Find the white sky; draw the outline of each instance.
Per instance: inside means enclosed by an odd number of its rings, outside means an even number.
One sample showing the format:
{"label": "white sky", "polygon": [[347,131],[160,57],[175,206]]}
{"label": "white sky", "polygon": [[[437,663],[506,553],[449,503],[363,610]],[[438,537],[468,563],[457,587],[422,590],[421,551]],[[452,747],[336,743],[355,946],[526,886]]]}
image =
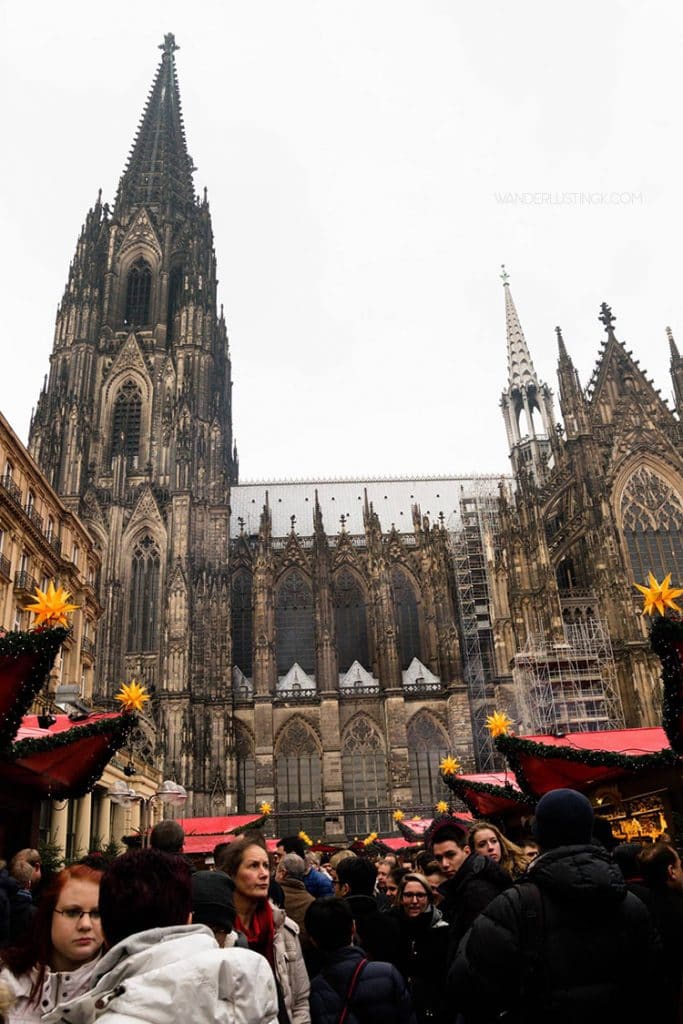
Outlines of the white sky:
{"label": "white sky", "polygon": [[[228,318],[235,384],[233,417],[243,479],[348,475],[495,472],[508,470],[505,431],[498,404],[506,379],[503,293],[498,268],[504,262],[537,371],[556,390],[556,323],[586,385],[604,335],[596,317],[603,299],[614,307],[617,332],[669,398],[667,324],[683,346],[679,237],[683,209],[680,98],[683,93],[683,8],[671,3],[458,3],[453,0],[254,0],[118,0],[117,4],[3,1],[0,31],[0,87],[3,98],[1,301],[3,324],[0,408],[24,440],[51,351],[55,314],[84,215],[102,186],[104,200],[112,200],[158,61],[163,33],[173,31],[181,48],[176,56],[189,151],[197,166],[196,191],[209,187],[220,279],[219,294]],[[558,201],[562,193],[592,195],[592,205]],[[531,200],[538,193],[552,193],[553,202]],[[526,193],[513,203],[496,196]]]}

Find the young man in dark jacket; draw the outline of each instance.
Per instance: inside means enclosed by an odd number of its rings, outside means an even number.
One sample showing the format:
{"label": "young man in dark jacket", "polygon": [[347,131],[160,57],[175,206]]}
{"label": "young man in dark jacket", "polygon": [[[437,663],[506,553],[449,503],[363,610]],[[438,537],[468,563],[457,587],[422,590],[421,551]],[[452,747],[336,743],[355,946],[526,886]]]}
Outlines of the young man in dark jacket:
{"label": "young man in dark jacket", "polygon": [[438,907],[451,928],[450,946],[452,958],[455,956],[459,942],[482,910],[500,893],[513,884],[510,876],[491,859],[471,852],[467,842],[467,833],[455,823],[448,823],[437,830],[432,839],[432,855],[446,876],[446,880],[440,888],[442,899]]}
{"label": "young man in dark jacket", "polygon": [[353,918],[346,900],[334,897],[327,897],[313,902],[305,913],[305,924],[309,935],[322,954],[322,969],[311,981],[310,1006],[312,1024],[337,1024],[345,1007],[347,1008],[346,1024],[417,1024],[409,994],[400,973],[393,965],[380,961],[368,961],[361,947],[352,945]]}
{"label": "young man in dark jacket", "polygon": [[607,1021],[658,1019],[658,981],[654,973],[656,948],[651,921],[644,904],[628,890],[621,872],[605,849],[592,844],[593,810],[585,795],[562,789],[549,792],[538,802],[534,830],[542,851],[530,867],[524,880],[492,901],[475,922],[462,944],[449,976],[450,995],[470,1024],[480,1024],[503,1018],[526,1024],[603,1024]]}

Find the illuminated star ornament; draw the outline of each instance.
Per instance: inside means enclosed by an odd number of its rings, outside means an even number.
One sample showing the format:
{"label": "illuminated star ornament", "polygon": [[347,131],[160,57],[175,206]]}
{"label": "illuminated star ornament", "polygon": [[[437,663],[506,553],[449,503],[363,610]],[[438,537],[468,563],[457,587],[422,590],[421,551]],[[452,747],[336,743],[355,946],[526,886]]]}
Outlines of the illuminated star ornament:
{"label": "illuminated star ornament", "polygon": [[77,604],[70,603],[71,594],[60,587],[56,588],[52,580],[45,591],[37,587],[33,598],[35,603],[25,606],[25,610],[32,611],[36,615],[35,627],[45,626],[50,627],[62,626],[68,628],[67,614],[79,608]]}
{"label": "illuminated star ornament", "polygon": [[122,712],[138,712],[143,710],[143,704],[150,699],[144,687],[140,685],[137,681],[133,680],[128,684],[123,684],[115,699],[122,703]]}
{"label": "illuminated star ornament", "polygon": [[675,603],[674,598],[683,595],[683,588],[674,588],[670,587],[671,573],[666,576],[660,585],[651,571],[648,575],[649,587],[635,583],[633,584],[644,596],[643,614],[652,616],[655,610],[663,616],[667,608],[680,612],[682,611],[681,607]]}
{"label": "illuminated star ornament", "polygon": [[264,800],[259,806],[259,812],[263,815],[269,815],[272,810],[271,804]]}
{"label": "illuminated star ornament", "polygon": [[494,711],[492,715],[486,717],[486,726],[492,737],[504,736],[509,734],[510,726],[514,723],[505,712]]}
{"label": "illuminated star ornament", "polygon": [[298,837],[308,846],[312,846],[314,841],[310,838],[305,831],[301,830],[298,834]]}
{"label": "illuminated star ornament", "polygon": [[439,801],[436,805],[435,810],[440,814],[446,814],[449,809],[449,804],[445,801]]}
{"label": "illuminated star ornament", "polygon": [[441,772],[445,775],[453,775],[460,771],[461,766],[459,761],[455,758],[451,756],[444,757],[439,765]]}
{"label": "illuminated star ornament", "polygon": [[404,812],[400,809],[396,809],[393,813],[392,817],[395,822],[399,822],[403,820],[405,816]]}
{"label": "illuminated star ornament", "polygon": [[363,840],[363,845],[366,846],[372,845],[378,838],[378,833],[373,831]]}

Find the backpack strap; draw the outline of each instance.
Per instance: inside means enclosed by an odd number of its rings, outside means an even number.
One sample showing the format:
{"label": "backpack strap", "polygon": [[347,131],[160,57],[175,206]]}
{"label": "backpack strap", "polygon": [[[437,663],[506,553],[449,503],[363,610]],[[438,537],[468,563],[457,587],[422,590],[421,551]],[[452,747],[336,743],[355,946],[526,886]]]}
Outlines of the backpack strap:
{"label": "backpack strap", "polygon": [[360,976],[364,968],[368,962],[368,958],[363,958],[357,964],[350,981],[344,1000],[343,1006],[337,1022],[337,1024],[345,1024],[349,1010],[349,1005],[352,999]]}

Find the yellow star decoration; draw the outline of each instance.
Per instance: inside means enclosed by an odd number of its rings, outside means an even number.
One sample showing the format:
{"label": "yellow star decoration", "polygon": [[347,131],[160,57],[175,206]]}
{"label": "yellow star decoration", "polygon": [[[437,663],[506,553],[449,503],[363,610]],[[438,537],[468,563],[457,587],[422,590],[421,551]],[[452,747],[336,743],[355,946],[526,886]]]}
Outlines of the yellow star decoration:
{"label": "yellow star decoration", "polygon": [[36,627],[43,625],[50,627],[60,626],[68,627],[67,614],[79,608],[77,604],[70,603],[71,594],[61,587],[55,588],[54,582],[50,581],[46,592],[37,587],[34,596],[34,603],[26,606],[25,610],[33,611],[36,617],[35,623]]}
{"label": "yellow star decoration", "polygon": [[448,812],[449,807],[447,801],[439,801],[436,805],[435,810],[440,814],[444,814]]}
{"label": "yellow star decoration", "polygon": [[136,680],[132,680],[129,684],[122,684],[121,689],[116,695],[115,699],[121,702],[123,712],[143,711],[143,704],[150,699],[144,687],[139,684]]}
{"label": "yellow star decoration", "polygon": [[269,815],[272,810],[271,804],[264,800],[259,806],[259,812],[263,815]]}
{"label": "yellow star decoration", "polygon": [[461,766],[459,761],[455,758],[451,756],[444,757],[439,765],[441,772],[445,775],[454,775],[460,770]]}
{"label": "yellow star decoration", "polygon": [[513,722],[505,712],[495,711],[492,715],[488,716],[486,720],[486,726],[493,738],[504,735],[508,735],[510,727]]}
{"label": "yellow star decoration", "polygon": [[305,831],[301,830],[298,834],[298,837],[308,846],[312,846],[314,841],[310,838]]}
{"label": "yellow star decoration", "polygon": [[405,817],[404,811],[398,809],[393,812],[392,818],[396,822],[401,822]]}
{"label": "yellow star decoration", "polygon": [[636,583],[632,584],[644,595],[643,614],[653,615],[654,610],[663,616],[667,607],[679,612],[682,610],[673,599],[683,594],[683,588],[674,588],[670,587],[671,573],[666,576],[660,585],[651,571],[648,575],[649,586],[644,586]]}
{"label": "yellow star decoration", "polygon": [[363,846],[368,846],[372,844],[377,840],[378,836],[378,832],[371,832],[363,841]]}

